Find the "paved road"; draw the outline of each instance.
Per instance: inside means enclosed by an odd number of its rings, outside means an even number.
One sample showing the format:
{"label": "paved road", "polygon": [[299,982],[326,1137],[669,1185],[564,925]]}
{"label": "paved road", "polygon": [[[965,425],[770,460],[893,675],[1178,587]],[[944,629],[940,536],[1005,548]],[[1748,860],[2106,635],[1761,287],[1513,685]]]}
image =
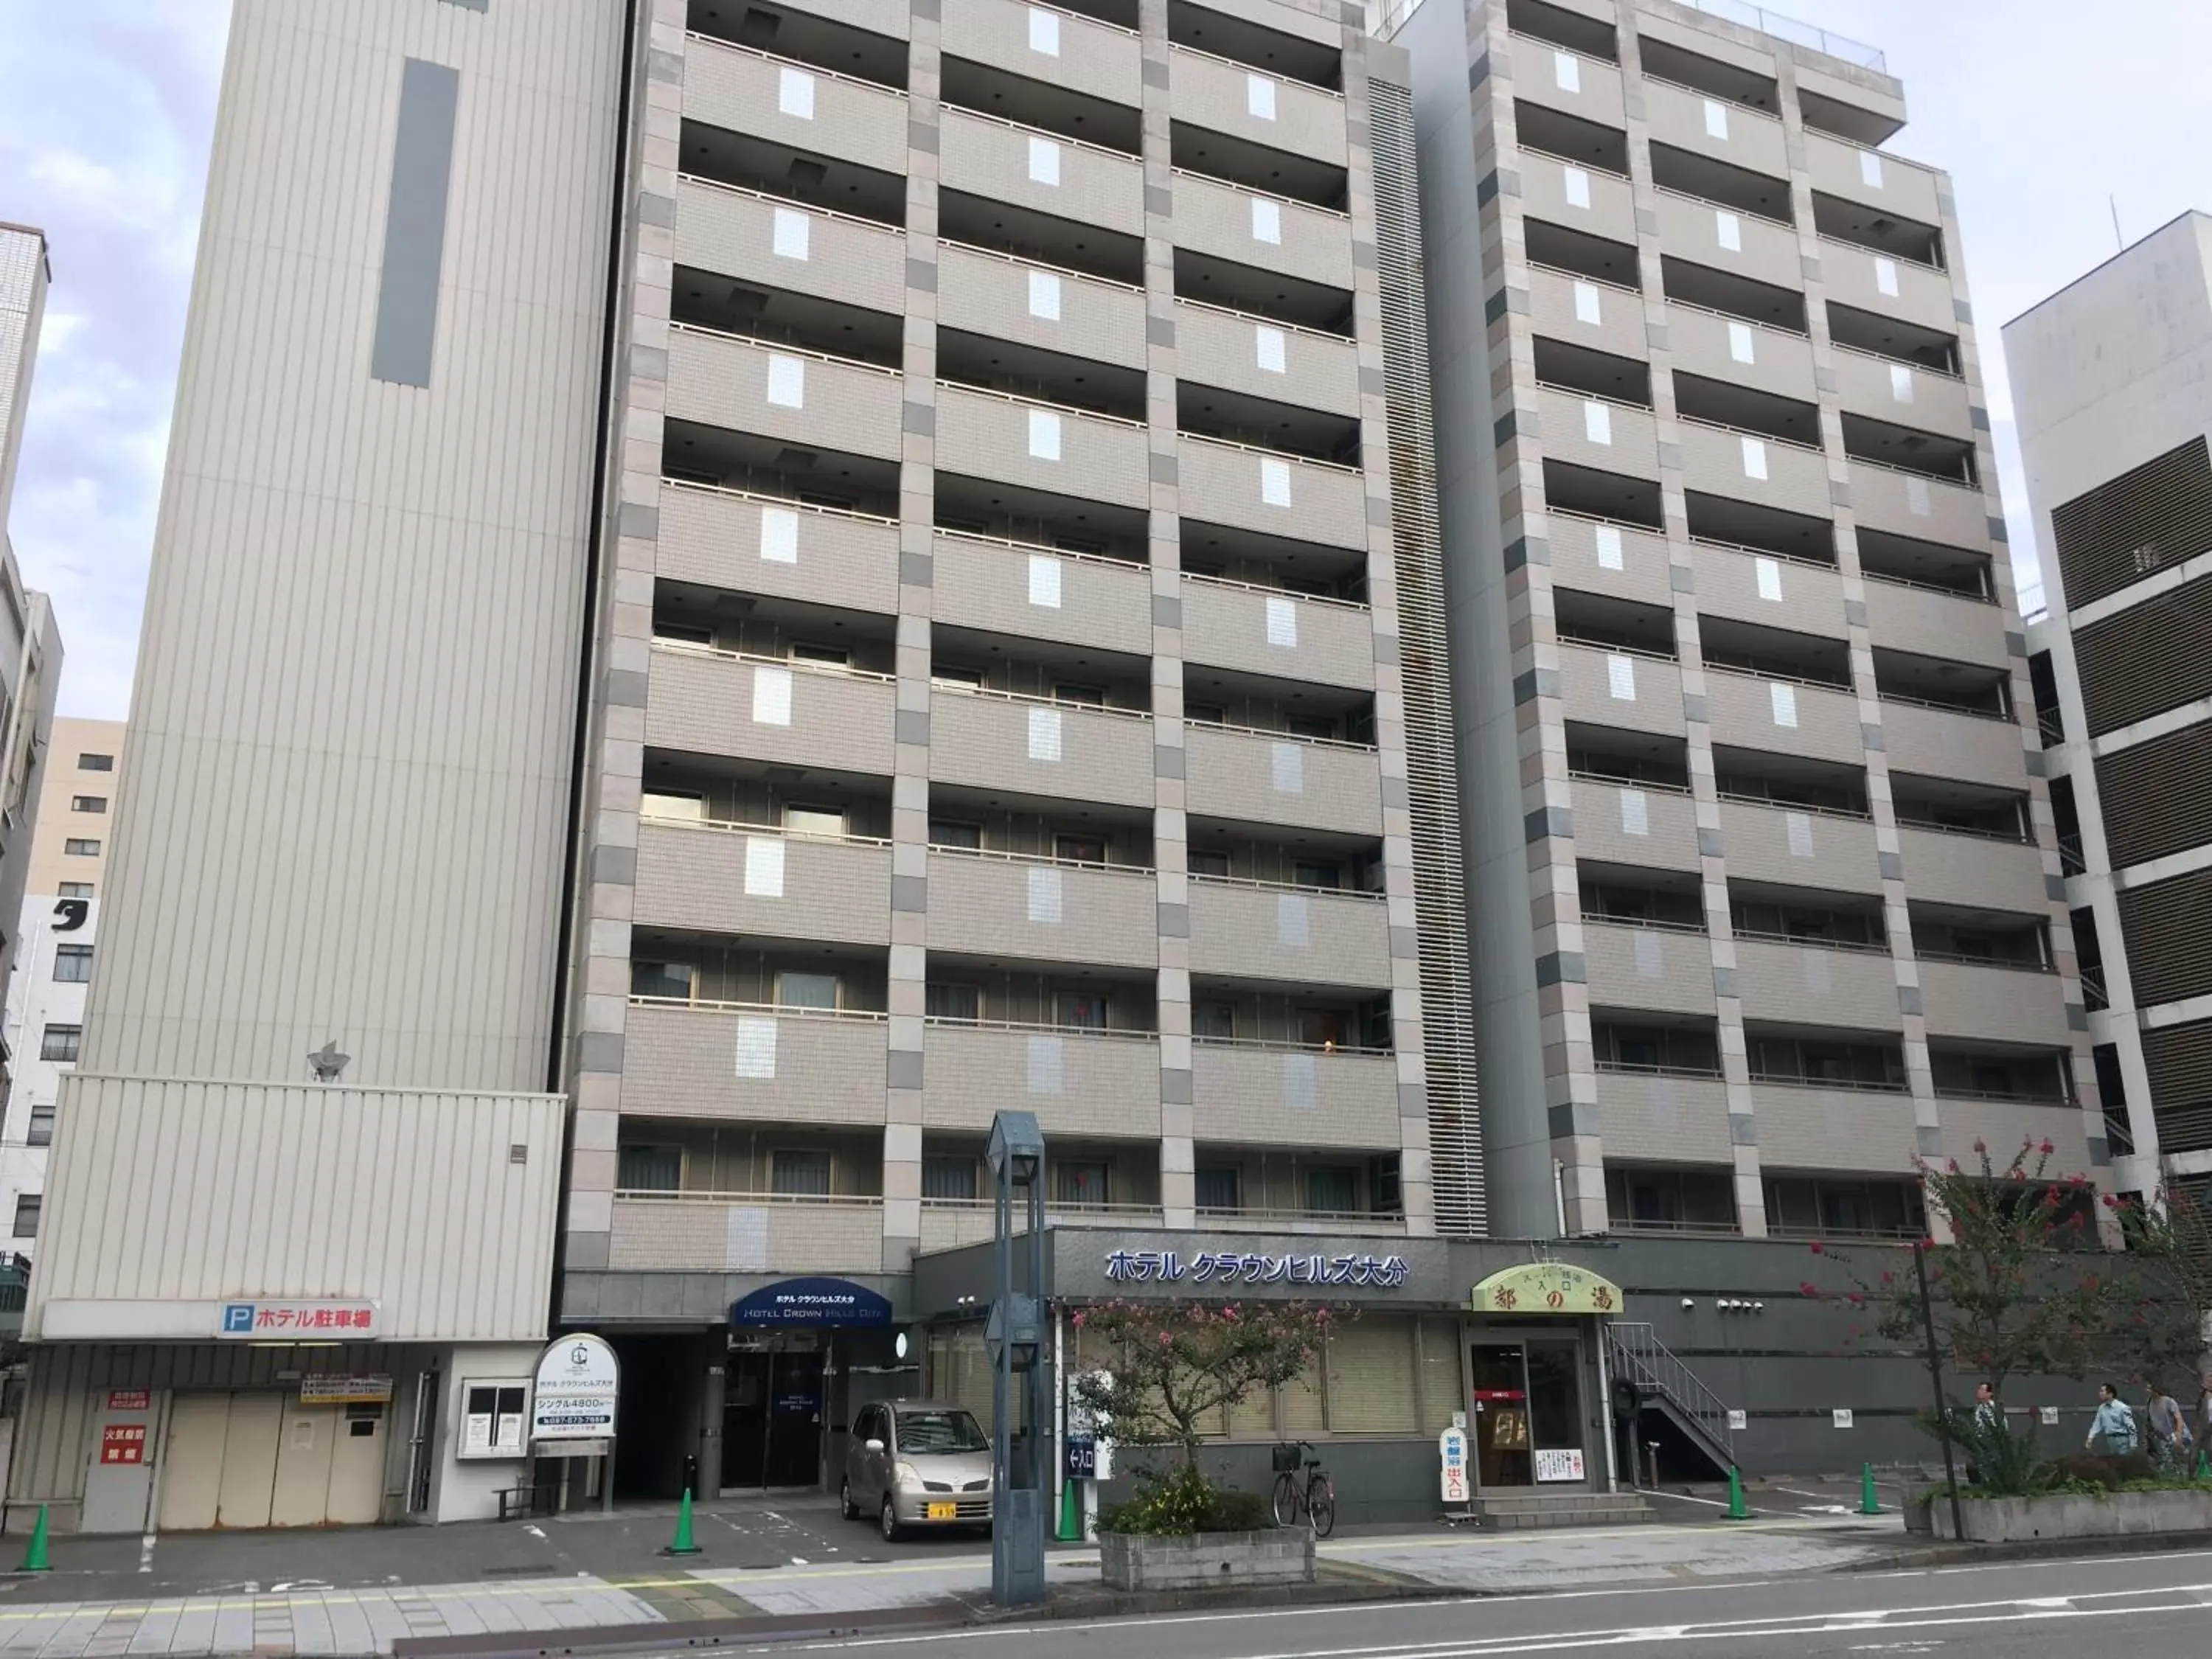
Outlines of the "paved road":
{"label": "paved road", "polygon": [[1050,1648],[1063,1659],[1492,1659],[1498,1656],[1609,1651],[1626,1659],[1686,1659],[1713,1651],[1750,1658],[1826,1659],[1851,1655],[1929,1655],[1940,1659],[2074,1659],[2088,1652],[2124,1654],[2127,1659],[2200,1659],[2212,1650],[2212,1552],[1936,1571],[1848,1575],[1449,1601],[991,1628],[908,1638],[866,1638],[752,1650],[865,1655],[872,1659],[1020,1659]]}

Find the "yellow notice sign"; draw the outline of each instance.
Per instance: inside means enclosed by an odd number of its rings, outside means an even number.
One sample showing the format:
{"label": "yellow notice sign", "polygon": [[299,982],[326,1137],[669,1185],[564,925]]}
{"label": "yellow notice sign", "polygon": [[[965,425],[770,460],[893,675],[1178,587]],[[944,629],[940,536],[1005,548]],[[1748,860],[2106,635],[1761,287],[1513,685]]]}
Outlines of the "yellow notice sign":
{"label": "yellow notice sign", "polygon": [[1474,1288],[1472,1308],[1476,1314],[1502,1315],[1610,1316],[1620,1312],[1625,1299],[1620,1287],[1587,1268],[1565,1263],[1533,1263],[1510,1268],[1492,1275]]}

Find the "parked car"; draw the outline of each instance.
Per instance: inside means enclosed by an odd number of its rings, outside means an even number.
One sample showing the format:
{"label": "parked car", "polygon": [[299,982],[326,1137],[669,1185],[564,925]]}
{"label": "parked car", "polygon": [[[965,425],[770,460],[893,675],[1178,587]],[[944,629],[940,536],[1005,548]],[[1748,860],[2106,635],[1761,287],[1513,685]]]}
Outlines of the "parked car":
{"label": "parked car", "polygon": [[845,1518],[874,1517],[887,1541],[896,1540],[909,1528],[970,1527],[989,1529],[992,1519],[992,1453],[990,1443],[966,1408],[937,1401],[903,1401],[866,1405],[854,1418],[840,1498]]}

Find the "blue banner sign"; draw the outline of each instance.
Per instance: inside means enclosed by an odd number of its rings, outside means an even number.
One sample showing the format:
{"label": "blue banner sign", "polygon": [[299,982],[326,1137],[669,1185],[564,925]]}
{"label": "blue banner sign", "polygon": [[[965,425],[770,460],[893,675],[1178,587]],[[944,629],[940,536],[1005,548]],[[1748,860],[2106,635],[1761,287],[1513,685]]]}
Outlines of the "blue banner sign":
{"label": "blue banner sign", "polygon": [[890,1301],[874,1291],[841,1278],[814,1277],[787,1279],[754,1291],[731,1306],[731,1324],[741,1327],[886,1327],[893,1322]]}

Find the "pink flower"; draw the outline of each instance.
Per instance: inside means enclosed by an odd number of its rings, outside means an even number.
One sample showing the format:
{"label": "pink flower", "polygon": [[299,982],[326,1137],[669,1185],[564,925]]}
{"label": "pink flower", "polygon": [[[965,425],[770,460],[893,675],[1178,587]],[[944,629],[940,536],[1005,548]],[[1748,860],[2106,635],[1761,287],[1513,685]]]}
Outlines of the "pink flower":
{"label": "pink flower", "polygon": [[1820,1255],[1825,1253],[1824,1243],[1814,1241],[1810,1243],[1809,1248],[1811,1253],[1816,1255]]}
{"label": "pink flower", "polygon": [[1071,1322],[1076,1328],[1081,1328],[1085,1322],[1086,1316],[1084,1310],[1078,1310],[1073,1314]]}
{"label": "pink flower", "polygon": [[1986,1141],[1978,1138],[1973,1143],[1973,1151],[1978,1154],[1986,1153],[1987,1150]]}
{"label": "pink flower", "polygon": [[1810,1281],[1801,1282],[1800,1291],[1802,1294],[1808,1297],[1818,1297],[1820,1288]]}
{"label": "pink flower", "polygon": [[2039,1152],[2045,1156],[2051,1156],[2055,1151],[2055,1145],[2050,1139],[2046,1138],[2039,1144]]}

